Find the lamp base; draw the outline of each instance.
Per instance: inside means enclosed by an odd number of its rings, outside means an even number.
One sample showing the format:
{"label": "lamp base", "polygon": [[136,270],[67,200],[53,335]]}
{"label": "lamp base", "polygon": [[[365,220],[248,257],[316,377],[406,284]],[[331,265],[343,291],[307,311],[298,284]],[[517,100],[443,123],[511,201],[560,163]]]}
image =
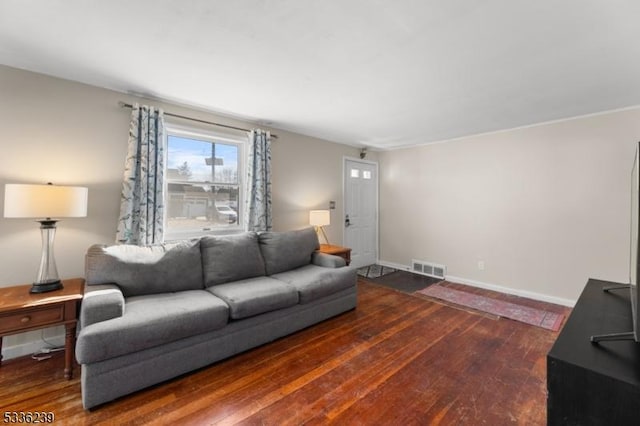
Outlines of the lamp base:
{"label": "lamp base", "polygon": [[42,293],[62,289],[64,284],[59,280],[54,281],[38,283],[33,283],[31,290],[30,288],[30,293]]}
{"label": "lamp base", "polygon": [[317,229],[317,233],[319,234],[321,233],[325,240],[326,244],[330,244],[330,243],[325,232],[323,228],[323,226],[318,226]]}

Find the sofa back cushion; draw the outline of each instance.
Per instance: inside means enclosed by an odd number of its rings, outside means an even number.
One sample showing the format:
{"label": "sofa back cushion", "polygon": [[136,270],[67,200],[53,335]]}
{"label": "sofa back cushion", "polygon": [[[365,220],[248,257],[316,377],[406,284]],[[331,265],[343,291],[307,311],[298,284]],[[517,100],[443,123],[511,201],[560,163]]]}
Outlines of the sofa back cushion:
{"label": "sofa back cushion", "polygon": [[205,288],[214,285],[266,275],[264,263],[258,244],[258,235],[254,232],[246,232],[246,233],[223,236],[209,236],[201,238],[201,247]]}
{"label": "sofa back cushion", "polygon": [[107,246],[103,245],[95,245],[89,248],[86,256],[85,267],[85,276],[87,285],[112,283],[119,286],[125,297],[189,290],[203,289],[203,275],[199,240],[188,241],[148,246],[120,245]]}
{"label": "sofa back cushion", "polygon": [[259,239],[260,247],[265,264],[266,274],[271,275],[300,267],[309,264],[311,260],[312,253],[319,248],[319,244],[316,232],[311,226],[300,230],[281,232],[263,232],[259,234]]}

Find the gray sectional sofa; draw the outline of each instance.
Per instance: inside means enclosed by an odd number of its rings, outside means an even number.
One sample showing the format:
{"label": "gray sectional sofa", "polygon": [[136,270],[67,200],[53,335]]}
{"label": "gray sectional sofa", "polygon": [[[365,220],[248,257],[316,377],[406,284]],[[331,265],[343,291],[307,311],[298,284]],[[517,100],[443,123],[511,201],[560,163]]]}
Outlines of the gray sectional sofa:
{"label": "gray sectional sofa", "polygon": [[93,245],[86,254],[86,286],[80,314],[80,329],[76,346],[76,358],[82,366],[81,384],[83,405],[87,409],[204,366],[286,335],[356,307],[356,270],[346,266],[342,258],[317,252],[318,240],[312,227],[300,230],[285,232],[246,233],[143,247],[124,245]]}

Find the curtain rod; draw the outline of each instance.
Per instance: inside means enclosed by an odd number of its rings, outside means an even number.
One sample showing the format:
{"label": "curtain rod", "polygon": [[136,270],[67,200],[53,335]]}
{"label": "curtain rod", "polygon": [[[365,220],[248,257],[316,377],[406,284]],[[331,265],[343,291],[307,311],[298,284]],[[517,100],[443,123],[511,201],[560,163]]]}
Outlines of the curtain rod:
{"label": "curtain rod", "polygon": [[[201,123],[220,127],[232,129],[240,131],[250,132],[252,130],[243,128],[213,122],[199,119],[191,117],[181,115],[168,112],[164,112],[164,115],[187,120],[193,121]],[[118,103],[120,107],[127,108],[131,108],[134,106],[123,101],[119,101]],[[279,137],[275,134],[271,134],[272,138],[276,139]]]}

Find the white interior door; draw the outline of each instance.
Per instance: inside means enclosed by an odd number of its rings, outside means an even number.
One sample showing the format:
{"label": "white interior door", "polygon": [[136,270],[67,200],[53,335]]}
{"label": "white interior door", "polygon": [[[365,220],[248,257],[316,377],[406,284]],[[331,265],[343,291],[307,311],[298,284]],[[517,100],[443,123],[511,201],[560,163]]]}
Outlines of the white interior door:
{"label": "white interior door", "polygon": [[378,228],[377,224],[378,208],[377,194],[378,182],[378,168],[376,163],[351,159],[345,159],[344,175],[345,191],[344,244],[352,249],[351,256],[351,264],[356,267],[368,266],[377,262]]}

